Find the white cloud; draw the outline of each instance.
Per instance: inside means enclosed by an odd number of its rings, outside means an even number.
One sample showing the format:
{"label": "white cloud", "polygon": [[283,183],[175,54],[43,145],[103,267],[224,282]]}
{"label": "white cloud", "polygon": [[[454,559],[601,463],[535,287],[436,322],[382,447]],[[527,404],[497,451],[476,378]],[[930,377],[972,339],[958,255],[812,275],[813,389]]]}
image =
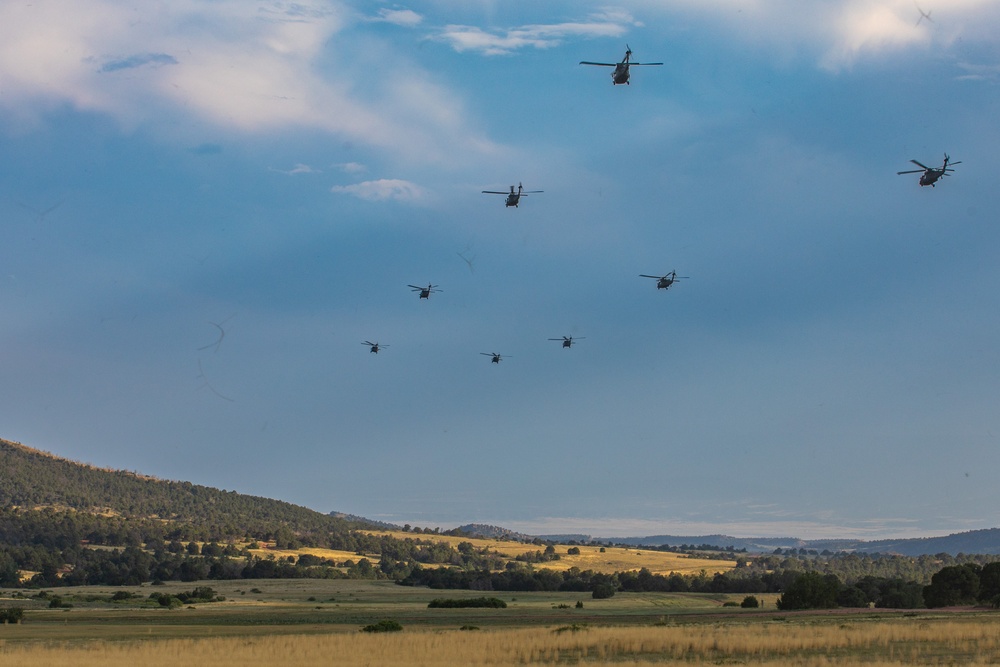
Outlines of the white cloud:
{"label": "white cloud", "polygon": [[[737,2],[733,0],[672,0],[668,3],[657,0],[636,0],[643,11],[669,21],[678,29],[691,28],[683,21],[706,21],[726,28],[734,40],[775,51],[784,59],[810,53],[820,66],[831,71],[846,70],[861,59],[918,48],[946,48],[960,39],[967,42],[980,41],[993,44],[1000,29],[1000,4],[992,0],[922,0],[918,5],[911,0],[832,0],[825,2],[802,2],[798,0],[752,0]],[[932,22],[921,18],[921,12],[933,14]]]}
{"label": "white cloud", "polygon": [[289,175],[307,174],[322,173],[322,172],[308,165],[300,163],[298,163],[290,170],[272,169],[270,170]]}
{"label": "white cloud", "polygon": [[411,10],[400,10],[383,8],[378,12],[379,18],[377,20],[405,27],[414,27],[420,24],[424,20],[422,16]]}
{"label": "white cloud", "polygon": [[527,25],[500,31],[488,32],[478,27],[459,25],[448,25],[434,38],[449,43],[457,52],[478,51],[485,55],[505,55],[522,48],[531,47],[538,49],[550,48],[559,45],[565,37],[618,37],[625,34],[629,25],[638,25],[627,12],[619,11],[607,11],[600,14],[591,15],[587,21],[550,24],[539,24]]}
{"label": "white cloud", "polygon": [[346,173],[354,174],[366,172],[368,168],[364,165],[356,162],[348,162],[344,163],[338,163],[331,166],[337,168]]}
{"label": "white cloud", "polygon": [[398,179],[381,179],[345,186],[335,186],[331,188],[332,192],[352,195],[364,200],[371,201],[397,200],[411,202],[419,201],[426,198],[426,190],[411,182]]}
{"label": "white cloud", "polygon": [[[131,6],[111,0],[82,0],[73,3],[39,0],[31,4],[0,3],[0,79],[3,83],[0,110],[10,117],[37,123],[47,109],[63,106],[110,115],[126,126],[149,124],[175,132],[194,126],[175,117],[191,118],[236,132],[260,134],[288,128],[320,130],[365,146],[376,147],[402,158],[423,162],[442,162],[458,151],[474,160],[473,150],[490,150],[491,144],[468,126],[456,96],[446,91],[429,101],[424,97],[415,113],[398,100],[398,75],[370,79],[368,70],[352,66],[353,53],[341,53],[338,38],[358,17],[339,1],[220,0],[213,2],[187,0]],[[397,55],[395,71],[410,71],[410,80],[419,80],[425,74]],[[412,21],[404,12],[386,16]]]}

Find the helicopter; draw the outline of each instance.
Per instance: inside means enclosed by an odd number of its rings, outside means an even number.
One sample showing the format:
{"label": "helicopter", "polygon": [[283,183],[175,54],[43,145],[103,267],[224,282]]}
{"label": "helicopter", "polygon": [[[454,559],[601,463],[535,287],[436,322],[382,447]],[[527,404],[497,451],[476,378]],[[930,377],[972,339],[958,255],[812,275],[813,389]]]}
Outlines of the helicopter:
{"label": "helicopter", "polygon": [[629,62],[632,52],[630,48],[627,44],[627,49],[623,61],[616,63],[606,63],[586,61],[580,61],[580,64],[587,65],[615,67],[615,69],[612,73],[613,85],[624,84],[628,85],[630,76],[629,66],[654,65],[663,65],[663,63],[645,63]]}
{"label": "helicopter", "polygon": [[381,345],[377,342],[373,343],[369,341],[365,341],[361,344],[370,346],[370,353],[374,353],[377,354],[380,350],[380,349],[384,347],[388,347],[390,345]]}
{"label": "helicopter", "polygon": [[672,271],[672,272],[663,276],[659,276],[640,274],[640,277],[645,277],[655,279],[658,281],[656,285],[657,289],[668,289],[677,279],[687,279],[687,276],[677,276],[676,271]]}
{"label": "helicopter", "polygon": [[505,356],[497,353],[479,353],[485,356],[488,356],[492,357],[491,362],[495,364],[499,364],[504,357]]}
{"label": "helicopter", "polygon": [[563,336],[560,338],[553,338],[547,339],[553,341],[562,341],[562,348],[571,348],[574,342],[580,340],[582,340],[586,337],[579,337],[575,338],[575,340],[573,336]]}
{"label": "helicopter", "polygon": [[481,193],[506,195],[505,206],[508,207],[518,207],[520,197],[530,194],[541,193],[544,191],[523,191],[523,187],[519,182],[516,193],[513,185],[510,186],[509,192],[497,191],[483,191]]}
{"label": "helicopter", "polygon": [[407,285],[414,291],[419,293],[418,299],[428,299],[431,293],[441,292],[437,285],[428,284],[428,287],[421,287],[413,285]]}
{"label": "helicopter", "polygon": [[942,168],[936,168],[928,167],[921,163],[915,160],[909,160],[918,166],[922,169],[896,172],[899,175],[922,172],[919,181],[919,186],[934,186],[937,180],[954,170],[949,167],[949,165],[961,164],[961,161],[951,162],[947,153],[945,153]]}

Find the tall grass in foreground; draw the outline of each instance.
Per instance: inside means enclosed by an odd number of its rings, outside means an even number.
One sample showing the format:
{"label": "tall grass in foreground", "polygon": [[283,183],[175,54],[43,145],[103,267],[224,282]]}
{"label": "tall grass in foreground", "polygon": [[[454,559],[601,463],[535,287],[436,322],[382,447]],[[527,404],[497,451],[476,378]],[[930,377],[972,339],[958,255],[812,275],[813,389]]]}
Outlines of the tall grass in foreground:
{"label": "tall grass in foreground", "polygon": [[755,665],[849,666],[912,665],[994,665],[1000,662],[1000,617],[971,620],[908,619],[897,621],[851,621],[843,618],[813,623],[765,623],[684,625],[644,627],[582,627],[510,629],[475,631],[414,630],[391,634],[341,633],[326,635],[297,635],[232,638],[155,640],[125,643],[99,641],[83,646],[0,644],[0,665],[99,667],[113,666],[174,667],[179,664],[209,664],[216,667],[256,664],[310,665],[461,665],[470,667],[542,664],[580,664],[737,663]]}

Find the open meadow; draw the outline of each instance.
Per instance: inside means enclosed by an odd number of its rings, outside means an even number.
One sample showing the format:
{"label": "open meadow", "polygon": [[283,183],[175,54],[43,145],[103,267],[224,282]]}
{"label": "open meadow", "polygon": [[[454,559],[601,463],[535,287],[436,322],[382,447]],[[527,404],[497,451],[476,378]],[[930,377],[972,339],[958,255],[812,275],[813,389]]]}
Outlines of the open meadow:
{"label": "open meadow", "polygon": [[[23,623],[0,626],[0,666],[72,665],[76,667],[141,664],[145,667],[208,662],[215,667],[265,662],[292,665],[390,665],[659,664],[680,661],[690,664],[811,665],[985,665],[1000,662],[1000,616],[995,612],[887,611],[778,613],[772,596],[763,596],[764,608],[755,610],[722,606],[742,596],[659,593],[623,594],[597,601],[582,593],[512,593],[434,590],[399,586],[389,582],[337,580],[242,580],[167,584],[163,586],[58,588],[49,592],[73,607],[49,609],[50,598],[22,597],[39,591],[0,591],[0,607],[20,606],[26,610]],[[150,593],[180,593],[196,586],[211,586],[223,600],[171,609],[148,605]],[[473,598],[485,595],[503,599],[507,608],[427,608],[433,598]],[[401,632],[365,633],[360,628],[390,618],[403,626]],[[110,596],[123,590],[133,594],[126,602],[110,602]]]}
{"label": "open meadow", "polygon": [[[709,576],[735,569],[735,560],[710,559],[687,554],[633,547],[555,544],[554,548],[559,559],[545,562],[542,568],[563,571],[574,567],[608,574],[645,568],[654,574],[668,575],[674,573],[685,575],[697,574],[704,570]],[[473,538],[434,534],[411,533],[399,531],[364,531],[374,535],[387,535],[401,540],[412,539],[446,543],[453,547],[463,542],[471,543],[476,550],[486,549],[490,552],[511,560],[526,554],[544,550],[545,545],[495,539]],[[374,562],[378,560],[378,555],[368,558]],[[577,549],[580,553],[570,553],[570,549]],[[285,553],[271,550],[267,553]]]}

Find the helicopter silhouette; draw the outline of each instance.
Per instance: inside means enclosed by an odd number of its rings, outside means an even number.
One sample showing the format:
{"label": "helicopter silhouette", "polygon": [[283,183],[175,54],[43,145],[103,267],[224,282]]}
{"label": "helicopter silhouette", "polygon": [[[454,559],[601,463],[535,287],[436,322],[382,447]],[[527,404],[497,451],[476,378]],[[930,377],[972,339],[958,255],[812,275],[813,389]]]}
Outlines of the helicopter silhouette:
{"label": "helicopter silhouette", "polygon": [[626,45],[627,49],[623,61],[616,63],[606,63],[586,61],[579,61],[583,65],[604,66],[616,68],[611,75],[613,81],[613,85],[624,84],[628,85],[630,77],[629,66],[640,66],[663,65],[663,63],[644,63],[630,62],[630,58],[632,53],[630,47]]}
{"label": "helicopter silhouette", "polygon": [[381,345],[377,342],[373,343],[369,341],[365,341],[361,344],[370,346],[370,353],[374,353],[377,354],[380,350],[380,349],[384,347],[388,347],[390,345]]}
{"label": "helicopter silhouette", "polygon": [[523,191],[523,187],[519,182],[516,193],[513,185],[510,186],[509,192],[497,191],[482,191],[482,193],[489,194],[495,194],[506,195],[505,203],[505,207],[518,207],[520,197],[530,194],[541,193],[544,191]]}
{"label": "helicopter silhouette", "polygon": [[687,276],[677,276],[676,271],[672,271],[672,272],[663,276],[657,276],[644,274],[640,274],[640,277],[645,277],[655,279],[658,281],[656,285],[657,289],[669,289],[672,284],[677,280],[682,279],[687,279]]}
{"label": "helicopter silhouette", "polygon": [[495,364],[499,364],[504,357],[505,356],[497,353],[480,353],[481,355],[488,356],[492,357],[491,362]]}
{"label": "helicopter silhouette", "polygon": [[428,287],[421,287],[413,285],[407,285],[414,291],[419,293],[418,298],[421,299],[428,299],[431,293],[441,292],[437,285],[428,284]]}
{"label": "helicopter silhouette", "polygon": [[571,348],[574,342],[576,341],[585,339],[585,337],[579,337],[575,338],[572,336],[563,336],[560,338],[553,338],[547,339],[553,341],[562,341],[562,348]]}
{"label": "helicopter silhouette", "polygon": [[915,160],[909,160],[918,166],[922,169],[896,172],[899,175],[923,172],[919,180],[919,186],[934,186],[937,180],[954,170],[948,166],[953,165],[960,164],[962,161],[950,162],[950,157],[945,152],[943,164],[941,168],[936,168],[928,167]]}

